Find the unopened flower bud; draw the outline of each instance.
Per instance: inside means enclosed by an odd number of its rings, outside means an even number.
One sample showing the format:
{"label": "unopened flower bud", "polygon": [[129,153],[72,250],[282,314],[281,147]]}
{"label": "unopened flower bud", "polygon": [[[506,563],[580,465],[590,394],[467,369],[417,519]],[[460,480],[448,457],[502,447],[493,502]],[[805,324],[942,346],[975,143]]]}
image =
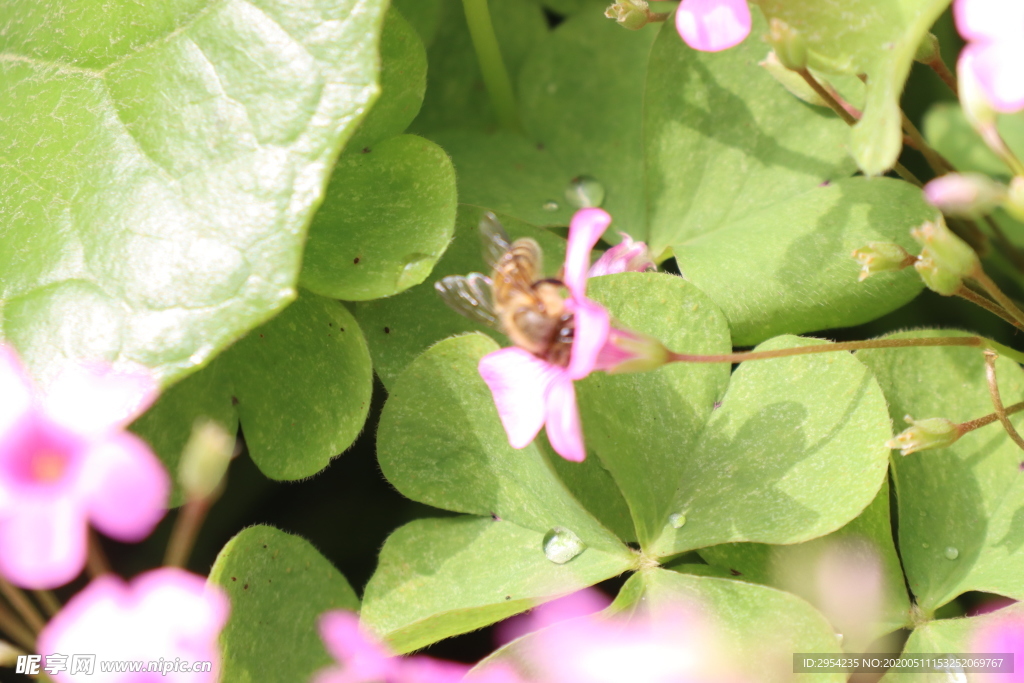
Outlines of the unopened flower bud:
{"label": "unopened flower bud", "polygon": [[866,246],[854,251],[851,255],[861,264],[862,269],[858,279],[862,281],[875,273],[901,270],[913,264],[917,259],[899,245],[893,243],[875,242],[869,242]]}
{"label": "unopened flower bud", "polygon": [[649,23],[650,12],[648,3],[644,0],[622,0],[608,7],[605,12],[606,17],[617,21],[621,26],[633,30],[639,30]]}
{"label": "unopened flower bud", "polygon": [[900,450],[901,454],[905,456],[918,451],[946,447],[956,442],[960,438],[961,433],[957,424],[945,418],[930,418],[919,420],[915,420],[908,414],[904,419],[911,426],[892,439],[886,442],[886,447]]}
{"label": "unopened flower bud", "polygon": [[781,19],[772,18],[769,24],[769,32],[767,36],[767,40],[774,50],[780,63],[787,68],[796,71],[804,71],[807,67],[807,49],[806,42],[800,32]]}
{"label": "unopened flower bud", "polygon": [[234,452],[235,439],[216,422],[203,421],[196,424],[184,449],[178,471],[179,479],[186,496],[190,500],[203,500],[212,497],[221,485]]}
{"label": "unopened flower bud", "polygon": [[977,254],[969,245],[950,231],[941,217],[934,222],[930,221],[911,231],[911,235],[924,247],[915,266],[927,286],[937,293],[948,296],[953,294],[961,287],[963,278],[971,276],[980,266]]}
{"label": "unopened flower bud", "polygon": [[661,342],[651,337],[630,331],[612,328],[607,341],[599,353],[595,366],[596,370],[603,370],[610,374],[621,374],[654,370],[667,363],[670,357],[670,352]]}
{"label": "unopened flower bud", "polygon": [[[805,102],[814,106],[826,107],[830,106],[801,76],[783,65],[774,51],[770,51],[764,60],[759,63],[775,80],[794,96]],[[816,76],[825,88],[829,88],[822,79]]]}
{"label": "unopened flower bud", "polygon": [[1010,182],[1007,191],[1006,199],[1002,207],[1015,218],[1024,222],[1024,177],[1020,176],[1016,176]]}
{"label": "unopened flower bud", "polygon": [[656,266],[651,257],[647,246],[645,242],[634,241],[627,233],[620,233],[622,240],[619,244],[605,251],[599,259],[589,269],[588,276],[592,277],[625,272],[644,272],[656,270]]}
{"label": "unopened flower bud", "polygon": [[989,213],[1007,199],[1007,187],[983,174],[975,173],[951,173],[936,178],[925,185],[923,190],[926,200],[947,215],[955,216],[972,217]]}
{"label": "unopened flower bud", "polygon": [[934,34],[929,32],[920,43],[914,57],[915,61],[925,64],[930,63],[940,56],[940,48],[938,39]]}

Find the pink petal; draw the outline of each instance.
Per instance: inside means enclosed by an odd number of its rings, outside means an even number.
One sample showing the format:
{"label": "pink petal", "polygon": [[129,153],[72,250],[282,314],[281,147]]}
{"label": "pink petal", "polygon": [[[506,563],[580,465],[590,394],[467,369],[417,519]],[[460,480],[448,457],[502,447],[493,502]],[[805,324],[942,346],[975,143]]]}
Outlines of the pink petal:
{"label": "pink petal", "polygon": [[676,13],[676,28],[683,40],[691,47],[700,51],[715,52],[730,48],[742,42],[751,31],[751,15],[746,0],[683,0]]}
{"label": "pink petal", "polygon": [[[145,573],[133,580],[129,586],[132,596],[132,603],[126,606],[141,631],[150,633],[141,646],[138,654],[205,661],[219,660],[218,637],[227,621],[230,610],[230,602],[225,592],[218,586],[208,583],[204,578],[181,569],[165,567]],[[156,634],[164,635],[166,642],[157,644]],[[215,667],[210,681],[217,680]],[[164,654],[157,649],[165,649],[169,654]]]}
{"label": "pink petal", "polygon": [[[86,651],[73,649],[82,644],[83,636],[94,635],[95,619],[90,620],[89,614],[104,616],[110,621],[105,625],[116,628],[117,624],[115,620],[121,616],[120,603],[126,600],[126,590],[124,582],[112,575],[106,575],[95,579],[73,597],[57,615],[53,617],[39,635],[37,646],[41,653],[68,653],[72,652],[85,653]],[[74,680],[63,674],[58,674],[57,680]]]}
{"label": "pink petal", "polygon": [[77,576],[85,566],[87,525],[84,513],[78,506],[76,501],[63,498],[44,502],[23,500],[12,514],[0,520],[0,573],[13,583],[30,589],[50,589],[66,584]]}
{"label": "pink petal", "polygon": [[1013,41],[1019,41],[1024,31],[1024,4],[1018,0],[956,0],[953,7],[956,26],[961,35],[968,40],[979,40],[994,39],[998,37]]}
{"label": "pink petal", "polygon": [[536,631],[562,621],[592,614],[607,608],[611,600],[597,589],[584,589],[543,604],[524,614],[518,615],[497,625],[497,637],[499,644],[504,644],[530,632]]}
{"label": "pink petal", "polygon": [[358,617],[355,613],[339,610],[323,613],[318,620],[318,629],[327,649],[341,665],[341,671],[336,674],[338,683],[391,679],[396,669],[398,663],[385,648],[365,635],[360,626]]}
{"label": "pink petal", "polygon": [[1020,664],[1024,656],[1024,616],[1019,612],[1002,614],[995,612],[989,616],[973,619],[974,623],[981,622],[975,629],[971,639],[970,652],[978,654],[993,653],[1014,653],[1014,673],[1000,675],[999,680],[1008,683],[1024,683],[1024,668]]}
{"label": "pink petal", "polygon": [[635,272],[643,272],[654,269],[655,265],[650,258],[646,244],[642,242],[635,242],[627,233],[620,233],[623,239],[619,244],[605,251],[589,270],[588,277],[593,277],[630,271]]}
{"label": "pink petal", "polygon": [[1024,70],[1020,69],[1024,62],[1024,21],[1019,32],[1022,33],[1013,40],[1004,40],[988,43],[970,43],[961,53],[960,60],[972,70],[986,97],[995,110],[1005,113],[1012,113],[1024,108]]}
{"label": "pink petal", "polygon": [[610,316],[604,308],[595,302],[585,299],[572,299],[567,302],[567,307],[573,311],[575,326],[569,366],[566,371],[570,379],[582,379],[595,369],[599,354],[608,341],[610,329]]}
{"label": "pink petal", "polygon": [[426,656],[415,656],[401,660],[400,679],[401,683],[459,683],[469,671],[470,666],[459,663],[431,658]]}
{"label": "pink petal", "polygon": [[611,216],[604,210],[597,208],[585,208],[576,212],[571,220],[564,269],[563,281],[574,296],[580,297],[584,296],[591,251],[611,222]]}
{"label": "pink petal", "polygon": [[32,408],[32,384],[25,372],[16,353],[12,347],[0,343],[0,439],[8,432],[14,423],[20,419]]}
{"label": "pink petal", "polygon": [[582,462],[586,455],[576,398],[572,380],[566,374],[559,374],[551,384],[545,400],[546,408],[546,426],[548,439],[553,449],[565,459],[576,462]]}
{"label": "pink petal", "polygon": [[56,421],[78,432],[92,434],[103,433],[112,429],[125,426],[144,411],[156,398],[159,388],[152,375],[141,369],[132,373],[117,372],[103,362],[80,365],[73,365],[63,370],[47,389],[44,403],[47,414]]}
{"label": "pink petal", "polygon": [[545,417],[544,398],[553,379],[563,373],[562,369],[548,363],[518,347],[509,347],[491,353],[481,359],[478,368],[481,375],[491,390],[501,422],[508,436],[510,445],[515,449],[523,448],[531,443],[543,425]]}
{"label": "pink petal", "polygon": [[163,465],[140,438],[126,432],[109,438],[92,446],[87,456],[83,478],[83,496],[88,507],[90,519],[96,528],[107,535],[125,542],[138,542],[147,536],[164,516],[170,489],[169,477]]}

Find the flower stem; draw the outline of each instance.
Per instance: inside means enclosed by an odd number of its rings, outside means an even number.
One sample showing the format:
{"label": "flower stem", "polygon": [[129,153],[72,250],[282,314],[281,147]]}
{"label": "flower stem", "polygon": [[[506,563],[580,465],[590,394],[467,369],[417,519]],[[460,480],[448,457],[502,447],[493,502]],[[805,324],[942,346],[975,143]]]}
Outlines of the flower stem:
{"label": "flower stem", "polygon": [[484,82],[501,126],[509,130],[518,131],[520,127],[512,84],[503,60],[488,8],[487,0],[463,0],[463,8]]}
{"label": "flower stem", "polygon": [[45,590],[33,590],[32,593],[49,617],[56,615],[60,611],[62,606],[59,600],[51,591]]}
{"label": "flower stem", "polygon": [[911,141],[911,146],[922,154],[934,172],[938,175],[943,175],[954,170],[952,164],[947,160],[928,143],[919,130],[913,123],[905,113],[901,109],[902,124],[902,128]]}
{"label": "flower stem", "polygon": [[167,548],[164,561],[164,566],[177,567],[185,567],[199,531],[210,507],[210,499],[198,499],[186,502],[179,511]]}
{"label": "flower stem", "polygon": [[925,63],[927,64],[952,91],[956,95],[958,95],[958,85],[956,77],[943,60],[940,55],[936,54],[934,58]]}
{"label": "flower stem", "polygon": [[857,119],[844,107],[837,100],[828,89],[823,86],[811,73],[807,68],[796,71],[807,83],[829,106],[833,111],[849,125],[852,126],[857,123]]}
{"label": "flower stem", "polygon": [[105,574],[113,573],[111,567],[98,538],[94,532],[90,530],[89,535],[87,549],[87,563],[86,568],[90,578],[94,579]]}
{"label": "flower stem", "polygon": [[[961,436],[974,430],[991,424],[999,420],[999,415],[996,413],[991,413],[982,417],[962,423],[957,426],[958,431]],[[1024,410],[1024,401],[1006,407],[1004,413],[1008,416]]]}
{"label": "flower stem", "polygon": [[970,277],[979,283],[987,293],[1004,309],[1016,320],[1024,325],[1024,313],[997,285],[983,270],[979,265]]}
{"label": "flower stem", "polygon": [[986,366],[986,376],[989,388],[990,395],[996,414],[1004,429],[1014,442],[1024,451],[1024,441],[1010,421],[1006,410],[1003,405],[999,391],[996,374],[995,361],[998,357],[997,353],[991,350],[986,350],[984,354]]}
{"label": "flower stem", "polygon": [[870,349],[921,347],[942,347],[955,346],[991,349],[1019,363],[1024,363],[1024,354],[993,341],[979,336],[945,337],[896,339],[881,339],[805,346],[767,351],[756,351],[709,355],[669,353],[669,362],[712,363],[737,363],[754,360],[760,360],[821,353]]}
{"label": "flower stem", "polygon": [[35,652],[35,636],[29,628],[27,628],[14,612],[11,611],[0,601],[0,629],[17,644],[29,652]]}
{"label": "flower stem", "polygon": [[955,295],[960,297],[975,304],[996,315],[1005,321],[1018,328],[1024,331],[1024,324],[1017,321],[999,305],[987,298],[962,285]]}
{"label": "flower stem", "polygon": [[0,591],[7,600],[33,632],[38,633],[45,625],[45,621],[42,616],[25,594],[18,588],[11,584],[4,578],[0,576]]}

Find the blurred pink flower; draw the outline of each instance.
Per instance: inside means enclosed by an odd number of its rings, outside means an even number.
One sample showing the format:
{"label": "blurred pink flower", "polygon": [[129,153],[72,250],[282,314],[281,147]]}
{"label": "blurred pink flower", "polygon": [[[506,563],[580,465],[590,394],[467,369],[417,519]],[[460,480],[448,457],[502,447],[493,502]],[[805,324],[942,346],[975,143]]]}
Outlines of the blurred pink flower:
{"label": "blurred pink flower", "polygon": [[683,40],[691,47],[700,51],[715,52],[730,48],[742,42],[748,35],[751,29],[751,14],[746,0],[683,0],[679,6],[676,15],[676,28]]}
{"label": "blurred pink flower", "polygon": [[[998,674],[998,680],[1005,683],[1024,683],[1024,668],[1021,664],[1024,660],[1024,614],[1019,611],[1002,614],[996,611],[987,616],[975,617],[980,623],[971,636],[970,652],[978,654],[1012,653],[1014,657],[1014,672],[1010,674]],[[993,675],[985,678],[997,678]]]}
{"label": "blurred pink flower", "polygon": [[622,241],[606,251],[601,256],[589,269],[588,276],[592,277],[625,272],[642,272],[654,270],[656,266],[650,256],[647,246],[644,242],[635,242],[627,233],[620,233]]}
{"label": "blurred pink flower", "polygon": [[610,214],[598,208],[586,208],[574,213],[570,226],[563,281],[570,293],[565,306],[574,315],[574,333],[568,367],[558,366],[517,347],[504,348],[487,355],[479,362],[479,372],[492,391],[500,418],[513,448],[522,448],[530,444],[545,424],[552,449],[568,460],[581,462],[586,456],[573,381],[584,378],[594,370],[598,355],[608,339],[611,318],[605,308],[585,297],[591,250],[611,222]]}
{"label": "blurred pink flower", "polygon": [[12,348],[0,345],[0,573],[16,584],[30,588],[53,588],[74,579],[85,565],[88,522],[110,537],[131,543],[147,536],[164,514],[170,485],[165,469],[143,441],[123,429],[152,402],[158,390],[149,374],[121,374],[101,365],[83,365],[67,368],[42,395],[34,388]]}
{"label": "blurred pink flower", "polygon": [[[357,615],[351,612],[336,610],[322,614],[319,621],[319,631],[327,649],[340,665],[322,670],[314,676],[312,683],[458,683],[470,669],[468,665],[424,656],[396,657],[383,646],[361,630]],[[506,667],[498,666],[484,678],[474,678],[481,683],[514,683],[517,679]]]}
{"label": "blurred pink flower", "polygon": [[71,599],[40,633],[37,649],[44,657],[49,654],[95,654],[99,661],[124,660],[143,662],[159,662],[174,663],[176,658],[191,665],[197,662],[212,662],[212,672],[177,671],[162,672],[103,672],[97,664],[92,674],[81,672],[72,675],[68,669],[51,676],[58,683],[154,683],[159,680],[174,683],[216,683],[220,672],[219,635],[226,622],[230,607],[228,598],[219,587],[207,584],[204,578],[176,568],[162,568],[140,575],[128,584],[112,576],[99,577]]}
{"label": "blurred pink flower", "polygon": [[958,30],[968,43],[959,56],[958,70],[971,76],[975,79],[994,109],[1006,113],[1014,112],[1024,108],[1024,71],[1020,68],[1024,61],[1024,3],[1019,0],[956,0],[954,4],[954,14]]}
{"label": "blurred pink flower", "polygon": [[611,601],[608,597],[599,591],[591,588],[579,591],[540,605],[529,612],[512,617],[496,626],[496,640],[500,646],[525,634],[545,628],[559,622],[596,613],[608,607]]}

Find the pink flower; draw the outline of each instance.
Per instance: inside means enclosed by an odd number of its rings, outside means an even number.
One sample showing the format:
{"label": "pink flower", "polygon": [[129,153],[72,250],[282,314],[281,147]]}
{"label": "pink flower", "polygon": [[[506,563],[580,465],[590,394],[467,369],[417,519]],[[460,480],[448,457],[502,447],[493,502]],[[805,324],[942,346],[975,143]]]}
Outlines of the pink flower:
{"label": "pink flower", "polygon": [[575,212],[570,226],[563,281],[570,293],[565,306],[574,315],[574,333],[568,367],[558,366],[519,347],[505,348],[487,355],[479,363],[479,372],[492,391],[500,418],[513,448],[523,448],[531,443],[542,427],[546,425],[548,437],[553,449],[566,459],[579,462],[585,459],[585,449],[573,381],[584,378],[594,370],[599,354],[607,341],[611,327],[609,314],[603,307],[585,297],[590,252],[611,221],[609,213],[597,208],[588,208]]}
{"label": "pink flower", "polygon": [[[341,666],[323,669],[314,676],[312,683],[458,683],[471,668],[467,665],[423,656],[397,657],[361,630],[358,618],[354,613],[337,610],[325,613],[320,617],[319,628],[321,636],[328,650]],[[495,667],[493,671],[483,678],[473,678],[481,683],[515,683],[516,677],[505,667]]]}
{"label": "pink flower", "polygon": [[[230,605],[227,597],[219,587],[207,584],[203,578],[176,568],[162,568],[143,574],[127,584],[111,576],[99,577],[71,599],[40,633],[38,648],[44,659],[51,654],[95,654],[98,662],[93,673],[77,672],[72,675],[70,667],[51,676],[58,683],[151,683],[162,682],[215,683],[220,675],[218,636],[226,622]],[[142,662],[148,670],[154,661],[160,671],[126,672],[103,672],[99,663],[115,660]],[[196,662],[211,662],[210,672],[183,670],[186,663],[192,668]],[[163,671],[174,663],[178,670]]]}
{"label": "pink flower", "polygon": [[1020,69],[1024,61],[1024,4],[1018,0],[956,0],[954,4],[954,14],[958,30],[969,43],[961,52],[957,70],[974,78],[992,106],[998,111],[1011,113],[1024,108],[1024,72]]}
{"label": "pink flower", "polygon": [[995,612],[990,615],[976,618],[979,623],[971,638],[970,652],[977,654],[998,653],[1011,653],[1015,656],[1013,673],[999,675],[999,680],[1008,683],[1024,683],[1024,667],[1020,664],[1024,659],[1024,615],[1019,611],[1008,613]]}
{"label": "pink flower", "polygon": [[742,42],[751,31],[751,15],[746,0],[682,0],[676,14],[676,28],[683,40],[691,47],[700,51],[715,52],[730,48]]}
{"label": "pink flower", "polygon": [[157,388],[149,374],[119,374],[100,366],[78,366],[66,369],[43,395],[34,388],[13,350],[0,344],[0,572],[12,582],[28,588],[52,588],[68,582],[78,575],[85,564],[88,522],[107,535],[122,541],[136,542],[148,535],[164,514],[170,486],[167,472],[145,443],[123,428],[153,401]]}
{"label": "pink flower", "polygon": [[619,244],[609,249],[593,264],[589,270],[588,276],[592,277],[625,272],[643,272],[655,270],[656,266],[650,256],[647,246],[644,242],[635,242],[627,233],[620,233],[622,240]]}
{"label": "pink flower", "polygon": [[528,633],[539,630],[563,621],[596,613],[608,607],[611,600],[598,590],[590,588],[579,591],[540,605],[529,612],[515,616],[499,624],[496,630],[496,638],[499,644],[504,644]]}

